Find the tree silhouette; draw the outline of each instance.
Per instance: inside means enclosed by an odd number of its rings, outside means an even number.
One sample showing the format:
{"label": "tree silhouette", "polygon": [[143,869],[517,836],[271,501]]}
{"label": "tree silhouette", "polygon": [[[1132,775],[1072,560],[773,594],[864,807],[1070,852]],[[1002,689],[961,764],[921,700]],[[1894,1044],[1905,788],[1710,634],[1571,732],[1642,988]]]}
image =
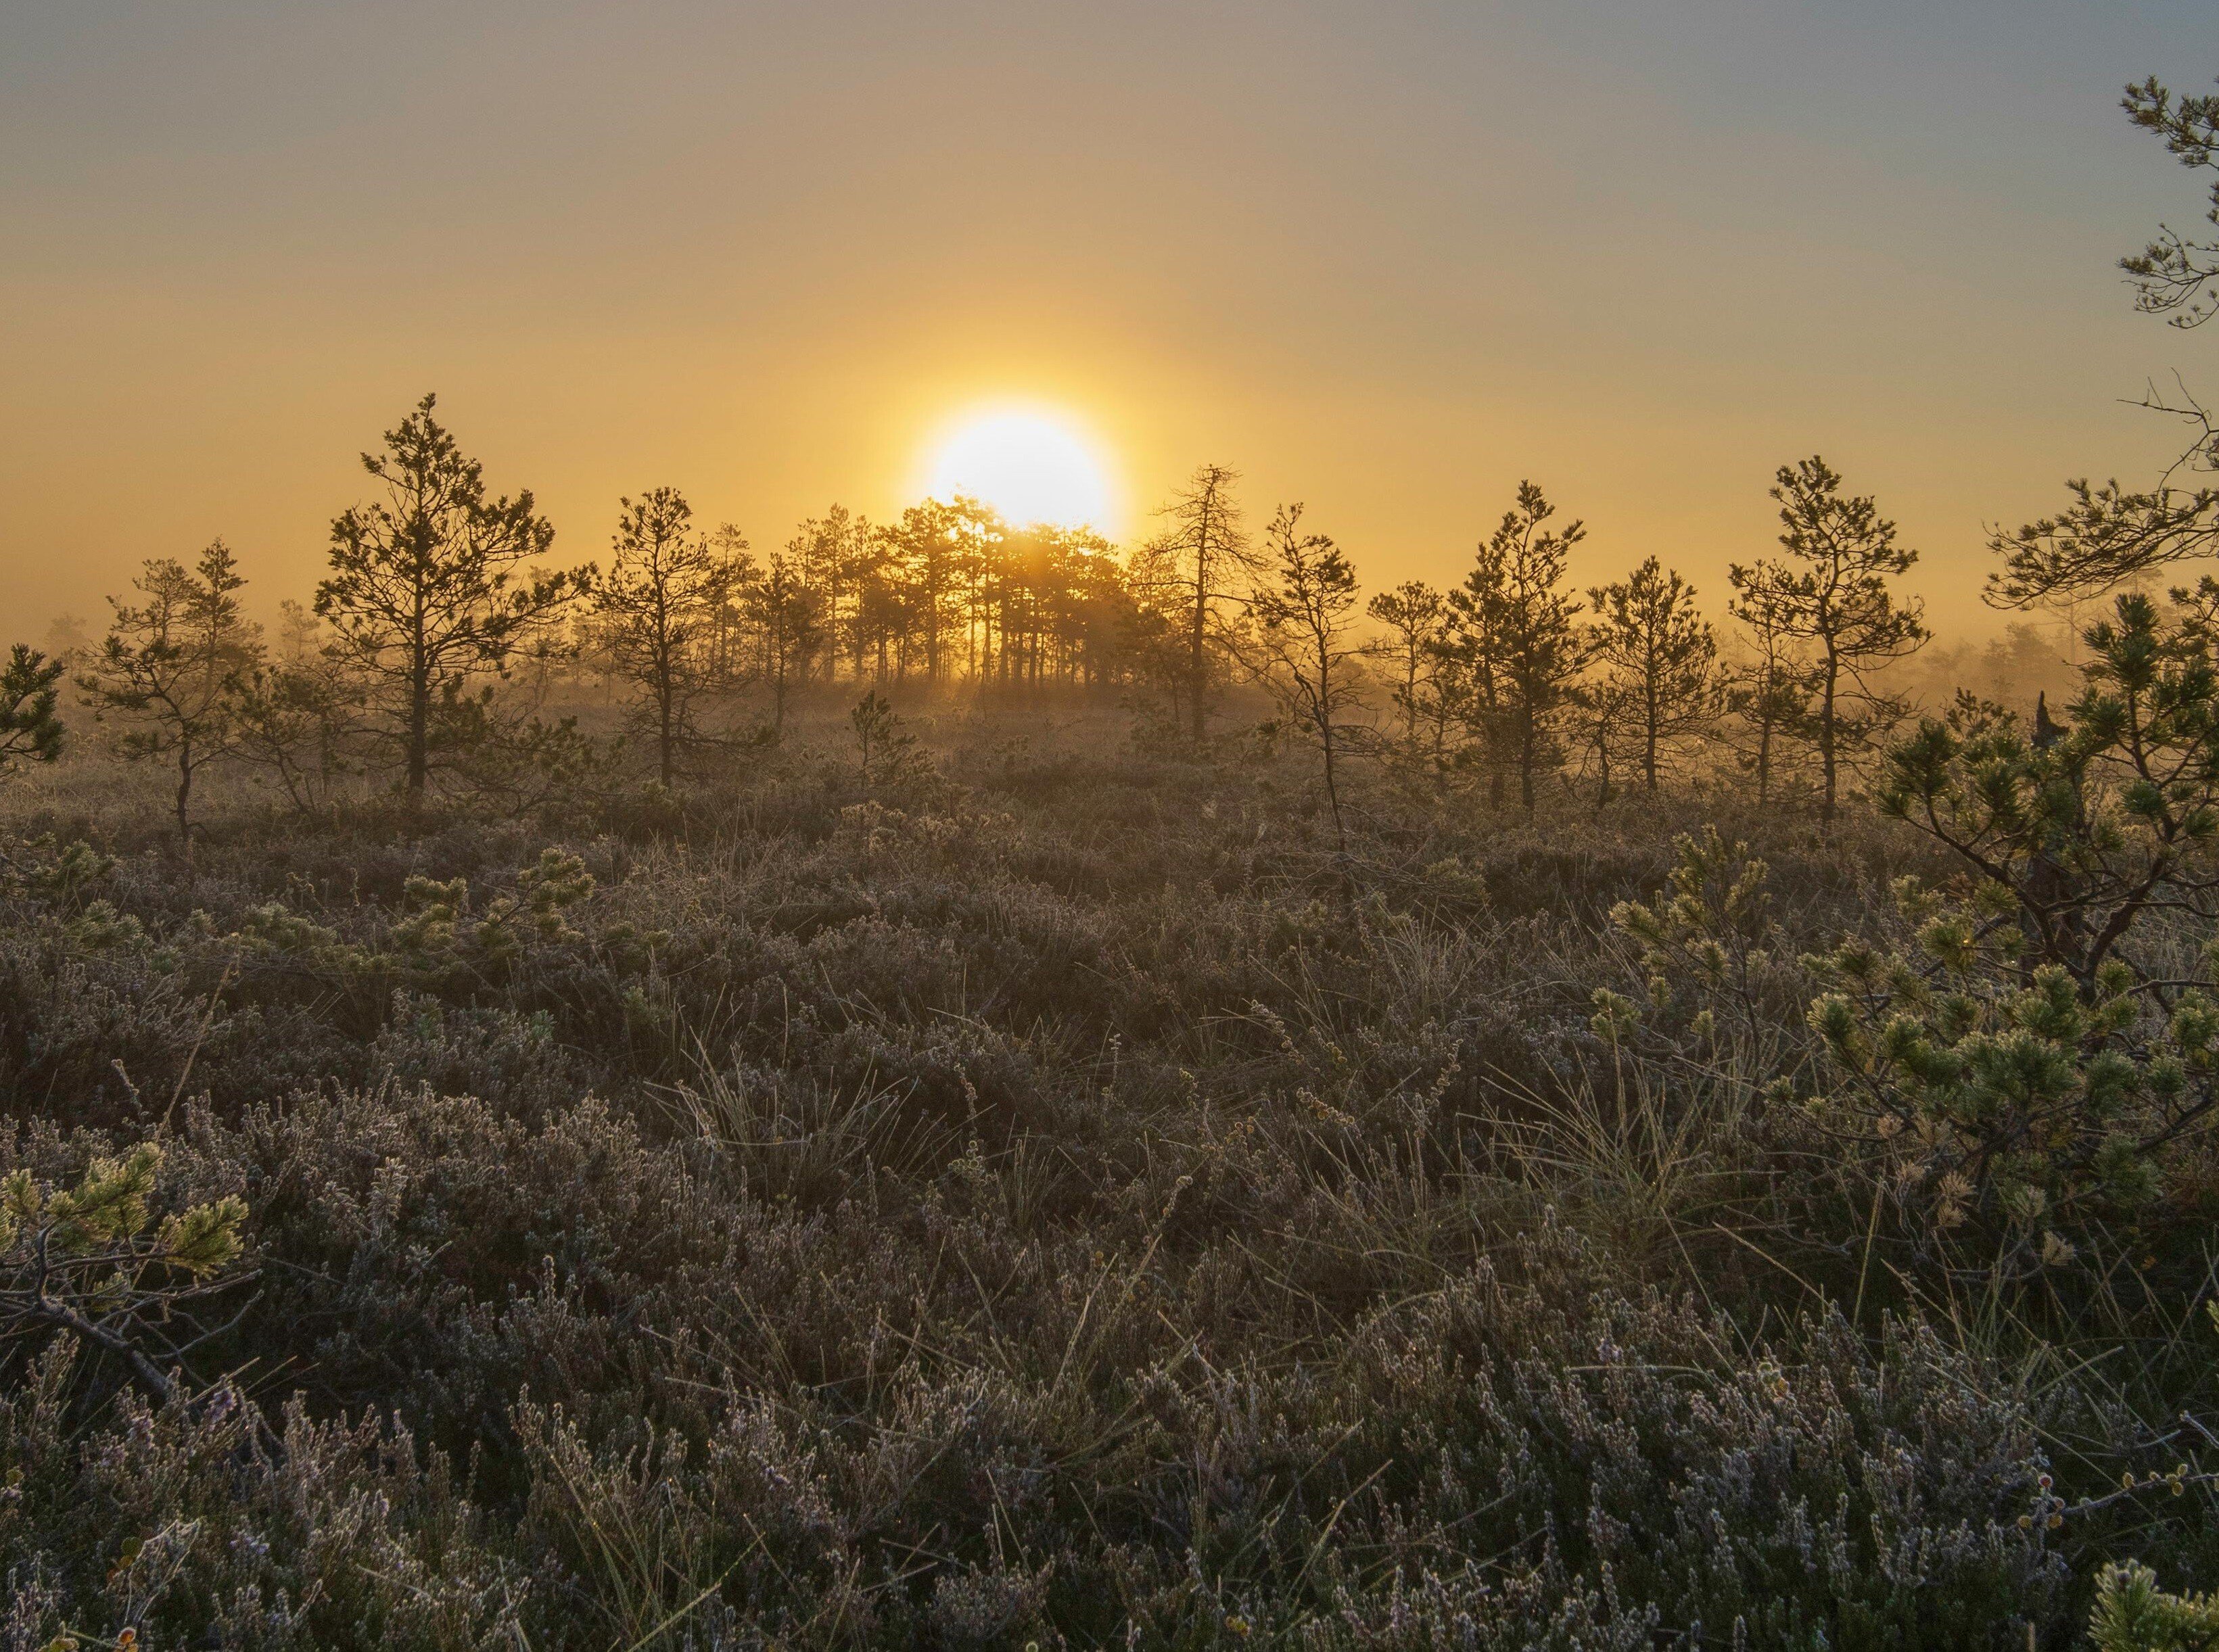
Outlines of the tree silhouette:
{"label": "tree silhouette", "polygon": [[1841,760],[1846,748],[1865,742],[1899,710],[1876,689],[1868,675],[1876,667],[1914,652],[1929,638],[1917,598],[1898,601],[1888,583],[1918,562],[1918,552],[1898,544],[1896,525],[1879,515],[1874,498],[1843,494],[1843,478],[1816,456],[1779,470],[1770,495],[1781,504],[1781,543],[1790,559],[1731,566],[1729,577],[1744,609],[1759,608],[1775,619],[1784,637],[1809,643],[1813,655],[1814,738],[1822,767],[1822,817],[1831,822],[1837,814]]}
{"label": "tree silhouette", "polygon": [[202,767],[228,755],[244,683],[261,659],[259,630],[244,618],[236,593],[246,583],[228,548],[218,538],[190,569],[174,559],[149,560],[134,584],[140,605],[113,598],[111,627],[78,683],[98,717],[120,724],[118,750],[129,761],[168,758],[177,770],[172,810],[182,848],[189,861],[192,852],[190,801],[195,779]]}
{"label": "tree silhouette", "polygon": [[948,502],[928,500],[904,510],[898,521],[881,531],[902,573],[898,651],[906,655],[908,640],[913,634],[922,652],[926,679],[935,685],[942,680],[946,625],[960,582],[962,526],[959,509]]}
{"label": "tree silhouette", "polygon": [[57,710],[58,684],[65,668],[62,660],[51,660],[24,643],[12,646],[5,668],[0,670],[0,776],[5,776],[24,762],[53,762],[59,757],[65,732]]}
{"label": "tree silhouette", "polygon": [[1366,614],[1387,632],[1366,650],[1385,665],[1389,674],[1390,697],[1402,720],[1402,743],[1406,757],[1414,758],[1419,750],[1428,692],[1436,686],[1443,659],[1443,645],[1451,632],[1451,611],[1444,593],[1420,581],[1408,581],[1390,591],[1374,594],[1366,607]]}
{"label": "tree silhouette", "polygon": [[888,786],[915,781],[930,771],[929,760],[919,746],[917,736],[874,687],[850,710],[849,723],[857,747],[859,778],[867,798],[872,798]]}
{"label": "tree silhouette", "polygon": [[[2136,306],[2145,313],[2165,315],[2177,326],[2192,329],[2219,312],[2219,242],[2191,240],[2163,225],[2158,236],[2141,252],[2120,260],[2135,288]],[[2127,88],[2121,104],[2135,125],[2157,135],[2184,167],[2219,173],[2219,95],[2185,96],[2178,100],[2154,77]],[[2210,185],[2206,220],[2219,226],[2219,180]]]}
{"label": "tree silhouette", "polygon": [[701,738],[694,717],[695,704],[715,683],[710,643],[717,606],[728,587],[730,557],[691,528],[692,506],[675,488],[658,488],[638,500],[621,499],[610,570],[594,587],[594,596],[613,661],[639,695],[639,712],[654,742],[659,780],[666,787],[675,786],[678,754]]}
{"label": "tree silhouette", "polygon": [[1716,714],[1718,699],[1714,677],[1717,648],[1713,632],[1694,607],[1694,592],[1676,572],[1666,571],[1652,555],[1628,579],[1589,591],[1596,618],[1591,631],[1594,657],[1603,667],[1611,723],[1627,723],[1638,742],[1645,789],[1653,795],[1658,790],[1660,753],[1667,742],[1706,725]]}
{"label": "tree silhouette", "polygon": [[1470,667],[1470,717],[1494,773],[1498,795],[1502,765],[1517,773],[1521,807],[1529,817],[1534,811],[1538,774],[1560,761],[1559,725],[1572,700],[1574,684],[1586,663],[1586,643],[1575,621],[1582,606],[1563,592],[1569,550],[1584,538],[1584,525],[1576,520],[1557,530],[1544,526],[1556,513],[1538,485],[1523,481],[1515,503],[1477,553],[1472,572],[1450,599],[1457,620],[1458,649]]}
{"label": "tree silhouette", "polygon": [[1812,670],[1789,627],[1794,605],[1768,584],[1738,591],[1729,603],[1729,612],[1750,629],[1751,655],[1731,672],[1726,686],[1726,705],[1740,720],[1750,742],[1742,758],[1756,776],[1759,806],[1769,804],[1783,740],[1806,730],[1812,696]]}
{"label": "tree silhouette", "polygon": [[[2182,473],[2219,469],[2219,425],[2192,396],[2163,397],[2152,389],[2142,405],[2184,420],[2191,430],[2189,445],[2154,488],[2138,490],[2081,478],[2067,482],[2070,499],[2061,511],[1990,539],[2005,566],[1988,581],[1988,601],[1999,607],[2060,606],[2103,594],[2159,568],[2219,553],[2219,488],[2175,485]],[[2134,288],[2135,307],[2185,329],[2200,326],[2219,311],[2219,242],[2192,240],[2165,227],[2142,252],[2120,260]],[[2157,135],[2182,166],[2219,173],[2219,94],[2175,97],[2154,77],[2126,89],[2122,106],[2135,126]],[[2206,220],[2219,225],[2219,178],[2211,184]]]}
{"label": "tree silhouette", "polygon": [[1323,781],[1335,835],[1336,854],[1346,871],[1347,842],[1337,769],[1343,734],[1340,718],[1356,704],[1358,691],[1357,662],[1363,650],[1349,628],[1358,600],[1354,574],[1342,550],[1327,536],[1301,531],[1302,505],[1282,506],[1265,531],[1266,543],[1274,560],[1271,574],[1255,587],[1250,602],[1263,668],[1259,675],[1297,728],[1316,746],[1321,756]]}
{"label": "tree silhouette", "polygon": [[333,630],[332,646],[370,686],[370,709],[401,750],[406,796],[420,804],[429,779],[438,707],[478,674],[503,673],[518,646],[531,632],[557,618],[586,587],[582,572],[531,573],[524,565],[547,553],[553,527],[536,513],[531,493],[489,499],[479,461],[467,457],[434,416],[436,398],[427,394],[402,423],[385,434],[383,452],[361,456],[364,470],[384,486],[384,498],[351,508],[333,521],[328,576],[318,586],[314,609]]}
{"label": "tree silhouette", "polygon": [[760,643],[760,673],[773,693],[773,731],[783,734],[791,692],[807,678],[811,662],[824,642],[819,597],[802,579],[794,561],[784,553],[773,553],[761,574],[744,590],[742,604]]}
{"label": "tree silhouette", "polygon": [[1187,482],[1159,512],[1169,524],[1152,545],[1179,593],[1185,661],[1185,693],[1191,736],[1198,742],[1206,734],[1209,697],[1213,676],[1212,652],[1220,643],[1221,610],[1228,601],[1239,601],[1261,567],[1246,532],[1234,491],[1240,473],[1221,465],[1207,463],[1198,467]]}

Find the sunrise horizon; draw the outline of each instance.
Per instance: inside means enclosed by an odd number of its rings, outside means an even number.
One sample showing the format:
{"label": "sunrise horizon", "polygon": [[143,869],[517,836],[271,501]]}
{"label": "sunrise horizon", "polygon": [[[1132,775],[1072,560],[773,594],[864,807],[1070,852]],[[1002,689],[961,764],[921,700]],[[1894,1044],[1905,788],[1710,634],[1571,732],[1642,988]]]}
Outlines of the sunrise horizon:
{"label": "sunrise horizon", "polygon": [[2219,1612],[2219,4],[2204,0],[0,0],[0,1652],[2212,1652]]}
{"label": "sunrise horizon", "polygon": [[[670,484],[765,543],[836,503],[887,520],[930,491],[931,446],[967,409],[1022,403],[1072,420],[1111,479],[1109,537],[1132,542],[1196,464],[1232,465],[1259,515],[1298,499],[1379,581],[1451,582],[1525,478],[1540,481],[1591,530],[1581,578],[1614,578],[1655,553],[1719,596],[1729,563],[1767,554],[1776,468],[1818,452],[1896,518],[1923,556],[1914,581],[1955,632],[1981,638],[2007,622],[1980,603],[1990,532],[2054,511],[2068,476],[2151,475],[2179,432],[2127,403],[2192,365],[2179,336],[2123,306],[2116,258],[2194,202],[2116,116],[2119,85],[2212,33],[2192,6],[2054,11],[2043,32],[2000,32],[1982,4],[1831,22],[1714,3],[1665,34],[1594,4],[1551,24],[1417,6],[1370,38],[1321,7],[1316,30],[1243,32],[1232,11],[1204,19],[1186,67],[1146,64],[1098,25],[998,33],[991,7],[968,11],[935,43],[898,27],[856,64],[879,95],[842,125],[801,89],[824,31],[775,12],[753,31],[674,7],[618,34],[592,6],[449,42],[305,8],[264,28],[250,8],[196,29],[24,12],[14,21],[15,142],[0,183],[28,237],[7,281],[18,386],[0,429],[0,546],[33,617],[98,616],[140,562],[226,538],[260,574],[252,602],[314,577],[331,519],[357,500],[357,456],[429,388],[503,488],[532,488],[573,558],[595,555],[625,494]],[[419,203],[357,150],[387,107],[481,134]],[[900,139],[917,95],[892,69],[915,51],[957,84],[984,89],[1029,59],[1060,78],[1060,102],[1021,77],[916,146]],[[1576,64],[1576,82],[1644,126],[1645,150],[1600,149],[1540,89]],[[455,225],[451,251],[427,267],[383,251],[343,256],[355,220],[397,246],[418,204]],[[1366,135],[1337,153],[1320,118],[1258,99],[1270,75],[1364,110]],[[706,88],[723,72],[749,95],[681,115],[633,109],[626,96],[656,75]],[[330,52],[352,53],[363,82],[317,105],[273,90]],[[1128,132],[1113,118],[1121,96],[1180,112],[1185,138]],[[1620,270],[1548,248],[1564,235],[1619,240]],[[186,101],[161,84],[174,56],[225,94]],[[529,68],[507,90],[476,78],[504,50]],[[636,254],[612,260],[633,218],[656,225]],[[1211,97],[1198,77],[1248,61]],[[404,167],[436,152],[406,135]]]}

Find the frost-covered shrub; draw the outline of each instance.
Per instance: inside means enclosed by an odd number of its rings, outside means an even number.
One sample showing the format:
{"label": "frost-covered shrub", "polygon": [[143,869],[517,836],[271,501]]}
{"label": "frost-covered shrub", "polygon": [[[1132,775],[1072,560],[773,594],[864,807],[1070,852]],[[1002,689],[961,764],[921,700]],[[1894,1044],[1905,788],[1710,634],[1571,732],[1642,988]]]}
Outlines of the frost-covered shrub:
{"label": "frost-covered shrub", "polygon": [[[1946,891],[1932,853],[1864,823],[1818,844],[1790,823],[1745,822],[1772,898],[1725,946],[1729,1003],[1709,1004],[1704,940],[1737,873],[1671,882],[1681,800],[1638,822],[1508,826],[1388,791],[1363,799],[1352,897],[1274,763],[980,753],[947,762],[966,789],[874,800],[803,753],[756,754],[743,783],[610,809],[574,829],[344,815],[282,829],[211,811],[190,887],[120,823],[97,849],[27,848],[0,890],[0,1169],[59,1187],[156,1138],[164,1210],[240,1200],[251,1282],[186,1358],[171,1401],[123,1393],[95,1350],[25,1340],[0,1439],[24,1512],[0,1541],[15,1641],[143,1628],[146,1644],[665,1646],[1526,1645],[1893,1645],[2062,1643],[2085,1622],[2103,1563],[2133,1556],[2191,1594],[2219,1574],[2208,1483],[2173,1471],[2214,1414],[2207,1346],[2172,1341],[2200,1264],[2181,1241],[2077,1323],[2049,1267],[2017,1296],[1970,1295],[1910,1244],[1916,1199],[1874,1210],[1864,1164],[1800,1106],[1824,1068],[1800,955],[1916,938],[1872,897],[1907,872]],[[1655,965],[1601,914],[1691,893]],[[2197,1166],[2184,1158],[2161,1196],[2186,1202]],[[1758,1104],[1787,1076],[1799,1104]]]}

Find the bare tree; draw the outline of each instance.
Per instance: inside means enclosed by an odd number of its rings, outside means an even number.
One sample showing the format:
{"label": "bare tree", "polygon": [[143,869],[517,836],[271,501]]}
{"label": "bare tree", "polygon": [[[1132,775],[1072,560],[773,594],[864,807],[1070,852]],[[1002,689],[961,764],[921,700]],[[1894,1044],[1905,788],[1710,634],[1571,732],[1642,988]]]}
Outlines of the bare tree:
{"label": "bare tree", "polygon": [[1261,567],[1246,532],[1234,490],[1240,474],[1221,465],[1203,464],[1159,512],[1169,525],[1152,544],[1180,592],[1190,732],[1198,742],[1205,735],[1215,650],[1220,646],[1221,610],[1227,603],[1240,600]]}
{"label": "bare tree", "polygon": [[436,398],[427,394],[401,425],[385,434],[383,452],[361,456],[365,471],[384,486],[383,499],[349,509],[333,523],[329,577],[319,585],[314,607],[333,629],[332,648],[371,685],[371,706],[400,749],[407,798],[420,804],[428,783],[438,709],[477,675],[504,673],[514,650],[531,632],[559,617],[586,586],[583,572],[529,573],[524,566],[548,551],[554,534],[526,489],[512,497],[488,498],[479,462],[466,456],[433,415]]}

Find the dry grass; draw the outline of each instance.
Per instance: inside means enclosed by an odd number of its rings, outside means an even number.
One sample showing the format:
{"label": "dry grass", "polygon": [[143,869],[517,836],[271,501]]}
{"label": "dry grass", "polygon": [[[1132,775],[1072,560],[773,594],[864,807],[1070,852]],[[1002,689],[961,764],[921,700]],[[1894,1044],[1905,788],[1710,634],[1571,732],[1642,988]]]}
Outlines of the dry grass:
{"label": "dry grass", "polygon": [[[1525,826],[1381,785],[1354,798],[1360,893],[1344,898],[1302,768],[1290,759],[1149,757],[1078,714],[1062,729],[954,718],[935,735],[945,784],[871,809],[805,740],[679,802],[612,796],[532,821],[401,823],[369,807],[302,826],[221,798],[189,884],[135,776],[84,764],[9,794],[19,869],[0,899],[0,1165],[57,1175],[105,1143],[161,1131],[180,1202],[237,1191],[250,1202],[260,1296],[196,1378],[234,1398],[149,1417],[99,1360],[11,1345],[0,1401],[0,1556],[11,1646],[73,1629],[243,1646],[1659,1645],[1869,1646],[2063,1643],[2100,1562],[2142,1555],[2175,1587],[2212,1581],[2219,1554],[2207,1491],[2125,1500],[2058,1529],[2021,1524],[2047,1474],[2081,1492],[2215,1449],[2206,1239],[2036,1292],[1921,1272],[1857,1183],[1761,1096],[1809,1047],[1792,994],[1767,997],[1700,1062],[1599,1035],[1589,994],[1643,988],[1609,905],[1655,892],[1679,830],[1719,811],[1716,798]],[[1772,861],[1784,957],[1858,928],[1917,846],[1865,823],[1822,842],[1803,821],[1726,820]],[[582,858],[594,891],[512,953],[476,945],[471,926],[550,842]],[[454,933],[401,954],[412,876],[468,883]],[[21,838],[48,828],[92,840],[114,864],[65,888]],[[283,1453],[257,1455],[224,1419],[252,1402],[277,1419]]]}

